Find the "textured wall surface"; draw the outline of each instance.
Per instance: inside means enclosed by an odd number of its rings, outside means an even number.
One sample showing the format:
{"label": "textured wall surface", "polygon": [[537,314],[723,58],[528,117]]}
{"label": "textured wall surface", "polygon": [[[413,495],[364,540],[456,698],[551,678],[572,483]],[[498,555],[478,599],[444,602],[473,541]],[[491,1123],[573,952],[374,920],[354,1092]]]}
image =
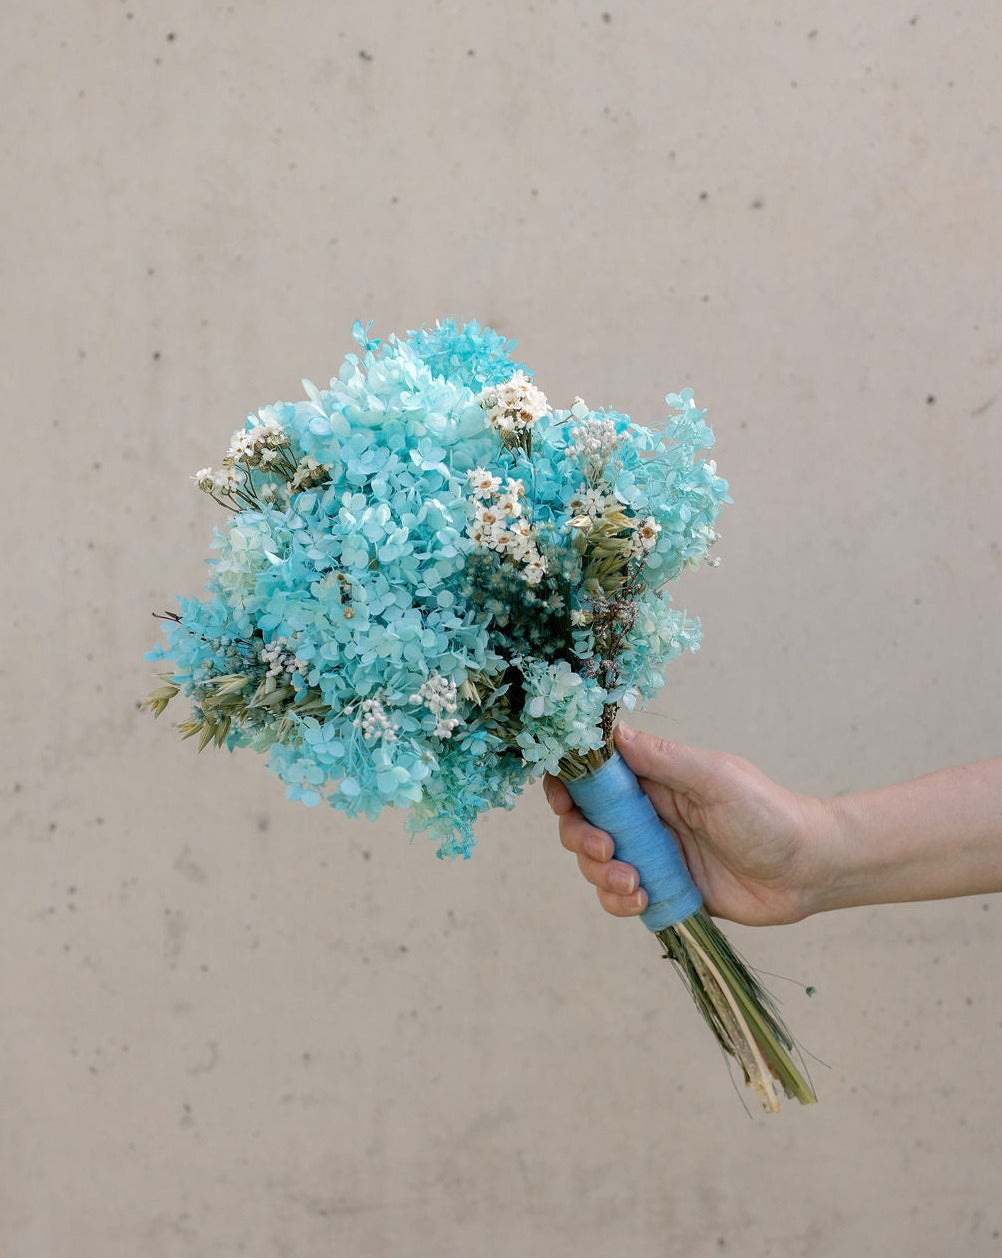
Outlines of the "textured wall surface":
{"label": "textured wall surface", "polygon": [[383,334],[449,315],[486,321],[512,336],[554,404],[580,395],[654,421],[667,390],[692,385],[712,420],[735,502],[722,519],[721,567],[684,582],[676,599],[704,620],[704,652],[680,662],[647,728],[744,754],[791,788],[834,794],[1000,753],[1002,254],[1002,21],[996,1],[808,4],[793,0],[435,2],[61,0],[6,6],[0,43],[4,435],[3,876],[0,885],[0,1252],[7,1258],[268,1258],[718,1256],[773,1258],[1002,1253],[999,1189],[1002,899],[992,897],[848,911],[733,937],[773,979],[815,1067],[820,1106],[747,1115],[702,1027],[641,926],[605,917],[560,846],[540,793],[484,821],[473,861],[446,867],[392,815],[372,825],[291,804],[255,756],[201,755],[136,709],[153,680],[142,655],[157,634],[149,612],[200,590],[216,510],[188,478],[219,455],[246,412],[336,370],[357,316]]}

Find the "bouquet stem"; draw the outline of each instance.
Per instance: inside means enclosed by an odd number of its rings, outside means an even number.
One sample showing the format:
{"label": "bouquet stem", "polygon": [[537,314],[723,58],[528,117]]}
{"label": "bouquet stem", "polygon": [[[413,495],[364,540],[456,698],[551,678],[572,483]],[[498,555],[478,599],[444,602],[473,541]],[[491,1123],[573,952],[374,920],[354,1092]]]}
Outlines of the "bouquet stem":
{"label": "bouquet stem", "polygon": [[610,748],[601,763],[580,763],[565,778],[565,785],[588,819],[613,837],[617,857],[637,867],[649,903],[641,918],[662,944],[665,956],[677,967],[701,1013],[724,1051],[739,1063],[745,1079],[768,1111],[778,1111],[777,1083],[785,1095],[807,1105],[817,1100],[813,1088],[793,1060],[794,1041],[769,993],[733,948],[702,905],[701,897],[690,875],[674,836],[661,820],[625,762]]}
{"label": "bouquet stem", "polygon": [[818,1099],[812,1087],[793,1061],[794,1041],[774,1003],[753,972],[738,955],[705,909],[701,908],[687,920],[655,932],[668,958],[677,967],[690,991],[698,1009],[710,1027],[722,1049],[738,1061],[746,1081],[768,1111],[778,1112],[777,1081],[786,1096],[808,1105]]}

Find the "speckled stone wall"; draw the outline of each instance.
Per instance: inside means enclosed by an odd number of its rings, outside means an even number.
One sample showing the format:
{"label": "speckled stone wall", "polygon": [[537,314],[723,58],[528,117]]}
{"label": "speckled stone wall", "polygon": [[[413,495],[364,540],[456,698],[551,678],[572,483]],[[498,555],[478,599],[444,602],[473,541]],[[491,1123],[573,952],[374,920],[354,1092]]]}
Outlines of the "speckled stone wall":
{"label": "speckled stone wall", "polygon": [[722,566],[686,581],[678,599],[704,620],[705,650],[679,663],[648,728],[744,754],[790,787],[831,794],[999,753],[1002,404],[1000,66],[1002,23],[995,1],[804,4],[786,0],[482,3],[59,0],[6,7],[0,44],[4,431],[3,876],[0,882],[0,1252],[7,1258],[442,1258],[602,1258],[616,1254],[814,1258],[1000,1254],[999,899],[861,909],[734,937],[773,980],[815,1066],[820,1106],[750,1120],[696,1017],[640,925],[607,919],[561,848],[540,794],[483,823],[472,862],[444,867],[390,815],[373,825],[291,805],[255,756],[201,755],[136,709],[150,685],[151,610],[200,589],[215,510],[188,478],[218,456],[246,412],[335,371],[358,316],[385,334],[445,315],[479,318],[514,336],[552,401],[579,395],[657,420],[666,390],[691,385],[709,411],[735,502],[723,519]]}

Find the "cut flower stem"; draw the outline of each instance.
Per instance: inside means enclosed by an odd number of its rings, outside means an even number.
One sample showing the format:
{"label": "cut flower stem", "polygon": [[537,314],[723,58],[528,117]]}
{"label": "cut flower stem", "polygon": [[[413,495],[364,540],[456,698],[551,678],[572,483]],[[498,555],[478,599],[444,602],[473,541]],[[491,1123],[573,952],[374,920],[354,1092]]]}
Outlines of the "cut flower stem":
{"label": "cut flower stem", "polygon": [[665,958],[674,964],[721,1048],[740,1065],[745,1080],[768,1111],[778,1112],[780,1093],[807,1105],[817,1100],[812,1084],[794,1061],[795,1043],[773,1000],[751,968],[743,961],[704,907],[673,834],[658,815],[627,764],[614,752],[610,720],[606,744],[586,755],[564,756],[561,775],[586,818],[612,836],[618,858],[636,866],[649,900],[642,919],[662,944]]}

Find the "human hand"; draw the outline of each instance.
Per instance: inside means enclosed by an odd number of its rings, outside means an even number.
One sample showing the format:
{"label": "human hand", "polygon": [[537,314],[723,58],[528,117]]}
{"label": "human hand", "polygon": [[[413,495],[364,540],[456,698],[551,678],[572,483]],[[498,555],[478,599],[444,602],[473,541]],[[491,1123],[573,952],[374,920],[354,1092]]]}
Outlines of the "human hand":
{"label": "human hand", "polygon": [[[661,818],[676,836],[709,913],[751,926],[797,921],[815,910],[813,891],[824,879],[824,838],[833,834],[825,802],[788,792],[743,759],[668,742],[621,725],[616,730],[616,748],[637,777]],[[554,778],[546,778],[545,789],[551,807],[558,817],[561,842],[577,856],[582,875],[597,888],[602,907],[615,916],[634,916],[642,912],[648,902],[634,867],[614,859],[614,844],[608,834],[590,825],[572,802],[564,785]]]}

